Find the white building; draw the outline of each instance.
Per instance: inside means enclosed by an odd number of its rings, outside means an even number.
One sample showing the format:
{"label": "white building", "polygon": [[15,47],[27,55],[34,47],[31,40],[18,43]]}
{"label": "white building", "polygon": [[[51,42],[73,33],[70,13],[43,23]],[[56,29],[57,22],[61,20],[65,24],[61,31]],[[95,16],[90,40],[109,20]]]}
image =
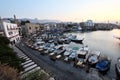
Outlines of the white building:
{"label": "white building", "polygon": [[4,36],[8,38],[9,39],[11,43],[18,43],[20,40],[19,29],[17,25],[18,24],[9,23],[1,20],[0,23],[0,31],[2,31]]}
{"label": "white building", "polygon": [[88,20],[83,24],[86,26],[93,27],[94,25],[93,21],[92,20]]}

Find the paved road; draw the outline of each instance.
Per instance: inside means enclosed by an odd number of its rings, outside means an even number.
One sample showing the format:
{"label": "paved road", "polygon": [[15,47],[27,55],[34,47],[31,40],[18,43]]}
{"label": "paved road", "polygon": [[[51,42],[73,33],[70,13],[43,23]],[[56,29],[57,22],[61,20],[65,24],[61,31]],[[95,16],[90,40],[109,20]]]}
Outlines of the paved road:
{"label": "paved road", "polygon": [[49,56],[47,55],[40,55],[40,52],[33,50],[25,45],[23,47],[22,43],[21,43],[17,45],[21,50],[35,62],[37,63],[35,64],[37,64],[52,76],[55,77],[56,80],[86,80],[86,75],[87,73],[82,69],[73,67],[73,64],[69,64],[64,62],[60,60],[54,61],[50,60]]}

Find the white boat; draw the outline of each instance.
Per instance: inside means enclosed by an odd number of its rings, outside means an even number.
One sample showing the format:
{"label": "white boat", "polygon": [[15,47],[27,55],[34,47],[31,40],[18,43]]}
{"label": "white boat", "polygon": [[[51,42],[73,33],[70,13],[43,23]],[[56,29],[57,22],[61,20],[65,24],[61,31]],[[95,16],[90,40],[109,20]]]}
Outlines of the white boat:
{"label": "white boat", "polygon": [[69,60],[76,60],[74,59],[78,56],[77,55],[76,51],[73,51],[69,56]]}
{"label": "white boat", "polygon": [[62,56],[61,55],[57,55],[56,58],[56,59],[60,59]]}
{"label": "white boat", "polygon": [[91,52],[88,58],[88,62],[92,65],[96,64],[99,60],[100,54],[101,54],[100,51],[95,51]]}
{"label": "white boat", "polygon": [[43,42],[39,42],[39,48],[43,49],[45,45],[45,43]]}
{"label": "white boat", "polygon": [[68,56],[72,53],[72,49],[68,48],[69,49],[66,49],[65,53],[64,51],[64,56]]}
{"label": "white boat", "polygon": [[68,56],[67,58],[66,56],[64,59],[65,62],[68,62],[69,60]]}
{"label": "white boat", "polygon": [[45,43],[44,46],[45,47],[42,49],[47,50],[51,47],[49,46],[51,46],[50,43]]}
{"label": "white boat", "polygon": [[88,52],[80,50],[77,51],[78,58],[82,58],[85,59],[87,54],[88,54]]}
{"label": "white boat", "polygon": [[88,45],[82,47],[78,50],[83,51],[89,51],[89,49]]}
{"label": "white boat", "polygon": [[76,37],[78,36],[74,35],[71,34],[67,36],[68,38],[68,39],[72,40],[76,39]]}

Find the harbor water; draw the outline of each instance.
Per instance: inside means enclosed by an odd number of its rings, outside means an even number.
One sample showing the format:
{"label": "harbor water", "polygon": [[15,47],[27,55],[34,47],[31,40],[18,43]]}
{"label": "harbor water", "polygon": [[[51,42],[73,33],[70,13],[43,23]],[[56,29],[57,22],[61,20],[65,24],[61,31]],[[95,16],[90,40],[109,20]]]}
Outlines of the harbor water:
{"label": "harbor water", "polygon": [[78,39],[80,39],[84,37],[84,39],[83,44],[77,44],[72,42],[71,41],[70,46],[73,47],[75,46],[80,47],[84,45],[88,45],[90,50],[95,51],[100,51],[102,55],[105,55],[112,59],[110,70],[106,75],[107,76],[111,78],[115,78],[116,77],[115,68],[115,64],[117,60],[118,57],[120,57],[120,40],[114,37],[120,37],[120,29],[113,29],[115,30],[107,31],[100,31],[84,32],[84,33],[79,31],[75,32],[64,33],[67,35],[72,34],[72,35],[76,35]]}

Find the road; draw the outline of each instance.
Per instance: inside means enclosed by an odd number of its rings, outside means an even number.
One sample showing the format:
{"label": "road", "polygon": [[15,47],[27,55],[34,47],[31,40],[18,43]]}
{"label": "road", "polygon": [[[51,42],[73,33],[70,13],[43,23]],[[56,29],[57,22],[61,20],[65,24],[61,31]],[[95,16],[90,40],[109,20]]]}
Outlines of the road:
{"label": "road", "polygon": [[73,67],[73,64],[71,63],[66,63],[60,60],[54,61],[50,60],[49,56],[47,55],[40,55],[40,52],[37,51],[30,48],[25,45],[23,46],[22,44],[24,43],[19,43],[21,44],[17,44],[17,48],[18,46],[19,48],[20,49],[28,56],[37,64],[48,73],[53,77],[56,79],[54,80],[86,80],[86,77],[87,73],[85,72],[86,71],[80,68]]}

